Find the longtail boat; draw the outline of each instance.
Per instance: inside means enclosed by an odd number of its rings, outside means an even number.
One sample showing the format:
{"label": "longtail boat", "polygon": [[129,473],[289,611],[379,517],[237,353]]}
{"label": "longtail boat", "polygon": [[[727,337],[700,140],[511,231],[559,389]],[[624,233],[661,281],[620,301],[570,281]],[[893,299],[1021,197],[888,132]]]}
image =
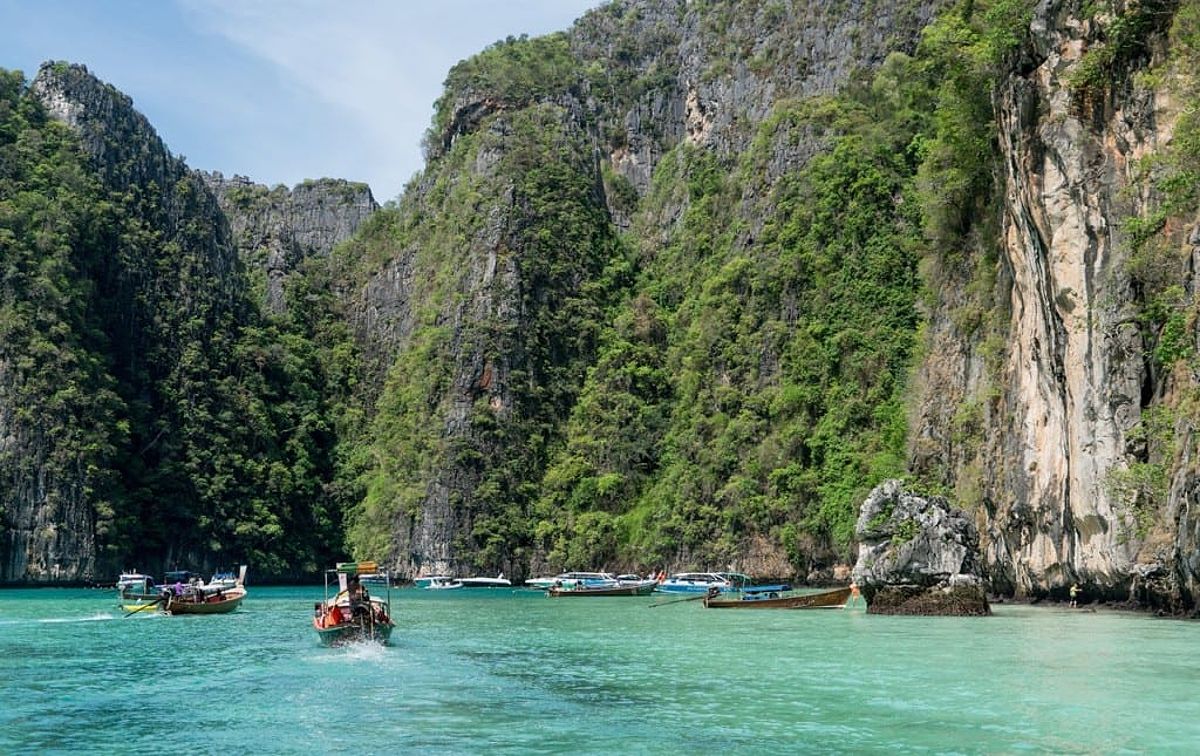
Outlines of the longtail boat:
{"label": "longtail boat", "polygon": [[[374,561],[338,563],[334,568],[325,572],[325,600],[314,604],[313,626],[322,645],[333,646],[362,641],[375,641],[386,645],[395,626],[390,609],[390,577],[387,572],[380,573]],[[361,581],[361,575],[380,574],[388,585],[386,599],[371,596]],[[330,597],[330,576],[336,576],[337,593]]]}
{"label": "longtail boat", "polygon": [[731,599],[719,598],[717,593],[712,593],[704,598],[704,607],[709,608],[767,609],[799,609],[838,608],[845,605],[851,594],[851,587],[821,592],[777,597],[757,597],[762,594],[748,594],[739,599]]}
{"label": "longtail boat", "polygon": [[616,585],[596,586],[588,586],[584,584],[553,586],[547,589],[547,595],[551,597],[621,596],[641,596],[650,595],[657,585],[657,581],[651,579],[629,582],[623,582]]}
{"label": "longtail boat", "polygon": [[[220,614],[232,612],[240,606],[247,594],[244,584],[247,567],[242,565],[237,578],[231,583],[225,580],[217,580],[206,584],[200,581],[193,572],[168,572],[168,578],[174,578],[174,583],[155,587],[148,577],[138,585],[127,585],[121,592],[121,607],[127,612],[127,616],[137,613],[144,614],[155,608],[172,615],[193,614]],[[188,582],[182,582],[181,577],[188,577]]]}
{"label": "longtail boat", "polygon": [[226,587],[224,583],[199,584],[185,587],[179,594],[168,587],[162,609],[171,615],[200,614],[220,614],[232,612],[240,606],[247,594],[244,584],[247,568],[243,564],[233,587]]}

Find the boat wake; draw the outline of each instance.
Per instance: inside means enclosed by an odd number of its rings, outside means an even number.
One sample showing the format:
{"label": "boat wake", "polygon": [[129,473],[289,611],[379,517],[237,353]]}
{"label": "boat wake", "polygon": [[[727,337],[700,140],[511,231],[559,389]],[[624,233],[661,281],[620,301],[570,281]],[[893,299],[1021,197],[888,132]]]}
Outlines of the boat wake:
{"label": "boat wake", "polygon": [[386,647],[379,643],[371,641],[358,641],[337,646],[331,649],[332,653],[320,657],[321,661],[335,662],[340,664],[349,662],[376,662],[382,660],[386,653]]}
{"label": "boat wake", "polygon": [[46,618],[27,620],[8,620],[0,621],[0,626],[13,625],[23,625],[32,623],[37,624],[63,624],[104,621],[112,620],[118,618],[110,614],[101,613],[97,613],[92,615],[84,617],[54,618]]}

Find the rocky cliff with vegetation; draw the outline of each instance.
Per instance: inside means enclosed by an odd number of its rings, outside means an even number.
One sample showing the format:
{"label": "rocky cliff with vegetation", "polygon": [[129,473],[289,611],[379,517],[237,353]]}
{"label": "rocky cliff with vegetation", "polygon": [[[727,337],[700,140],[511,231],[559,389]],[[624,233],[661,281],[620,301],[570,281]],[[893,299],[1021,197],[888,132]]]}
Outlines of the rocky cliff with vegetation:
{"label": "rocky cliff with vegetation", "polygon": [[32,83],[4,72],[0,94],[0,204],[3,264],[0,305],[0,582],[104,580],[126,565],[155,570],[179,564],[200,569],[249,559],[274,576],[310,573],[341,547],[339,507],[332,506],[333,406],[347,390],[337,367],[349,338],[322,324],[329,310],[317,295],[301,297],[285,314],[260,313],[247,269],[216,197],[200,176],[171,154],[127,96],[93,78],[82,66],[45,64]]}
{"label": "rocky cliff with vegetation", "polygon": [[335,246],[350,238],[379,207],[367,185],[340,179],[325,179],[305,181],[290,190],[281,185],[270,188],[238,175],[226,179],[219,171],[200,174],[215,196],[229,224],[233,239],[248,270],[262,306],[273,315],[286,313],[288,306],[285,295],[288,282],[304,276],[306,261],[312,258],[329,258]]}
{"label": "rocky cliff with vegetation", "polygon": [[[363,186],[327,183],[276,191],[180,169],[125,107],[53,85],[65,72],[45,68],[30,92],[10,83],[4,123],[6,214],[63,185],[135,222],[142,245],[129,275],[89,232],[107,226],[69,215],[53,256],[27,220],[3,286],[6,330],[56,347],[6,340],[0,350],[0,457],[7,579],[49,576],[49,558],[13,555],[69,550],[83,565],[143,548],[114,538],[161,533],[160,497],[131,506],[149,490],[170,492],[173,532],[189,532],[188,555],[249,554],[280,574],[304,572],[320,554],[309,533],[404,572],[730,566],[760,573],[824,577],[853,554],[858,506],[877,483],[895,476],[972,514],[991,588],[1020,596],[1058,595],[1078,581],[1087,596],[1189,612],[1198,598],[1200,519],[1190,507],[1196,488],[1196,226],[1200,97],[1195,79],[1200,3],[1188,1],[876,0],[869,2],[620,0],[591,11],[563,34],[504,40],[451,69],[425,141],[427,164],[394,206],[377,211]],[[38,264],[62,257],[64,281],[86,281],[87,290],[41,308]],[[33,380],[69,342],[78,355],[56,369],[95,389],[64,397]],[[219,418],[244,411],[250,401],[262,423],[228,428]],[[86,180],[37,169],[38,161],[73,166]],[[180,385],[196,387],[202,411],[185,410]],[[57,320],[28,327],[34,311]]]}

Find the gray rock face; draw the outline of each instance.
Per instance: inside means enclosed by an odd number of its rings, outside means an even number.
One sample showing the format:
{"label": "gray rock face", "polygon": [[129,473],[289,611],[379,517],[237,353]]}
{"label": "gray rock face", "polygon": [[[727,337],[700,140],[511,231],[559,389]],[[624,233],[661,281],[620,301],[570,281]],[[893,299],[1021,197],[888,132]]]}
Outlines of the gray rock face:
{"label": "gray rock face", "polygon": [[324,179],[302,182],[289,191],[280,185],[272,189],[237,175],[227,179],[220,172],[202,172],[201,176],[217,198],[243,259],[249,267],[265,271],[266,279],[264,307],[270,313],[280,313],[286,308],[285,291],[287,278],[301,261],[310,257],[328,257],[333,247],[352,236],[357,230],[379,207],[367,185],[339,179]]}
{"label": "gray rock face", "polygon": [[97,553],[93,512],[85,487],[91,481],[85,470],[74,469],[71,476],[48,475],[49,458],[57,452],[56,440],[39,427],[17,417],[17,408],[10,400],[10,387],[19,379],[6,359],[0,357],[0,476],[0,566],[0,584],[33,581],[47,583],[75,581],[92,574]]}
{"label": "gray rock face", "polygon": [[876,487],[863,503],[856,526],[860,552],[852,574],[873,613],[920,614],[986,614],[990,612],[986,602],[977,528],[965,512],[954,509],[941,497],[921,497],[904,491],[900,480],[888,480]]}
{"label": "gray rock face", "polygon": [[[855,72],[878,67],[891,51],[912,51],[921,30],[947,2],[943,0],[830,3],[808,0],[774,3],[709,6],[678,0],[618,0],[580,18],[571,32],[572,51],[584,62],[593,62],[608,73],[582,83],[587,108],[596,114],[610,142],[607,156],[614,170],[629,180],[640,194],[646,191],[660,158],[682,140],[727,156],[747,149],[756,125],[768,116],[778,103],[837,92]],[[618,87],[618,81],[637,82],[635,86]],[[805,151],[803,144],[789,149]],[[629,99],[629,91],[642,93]]]}

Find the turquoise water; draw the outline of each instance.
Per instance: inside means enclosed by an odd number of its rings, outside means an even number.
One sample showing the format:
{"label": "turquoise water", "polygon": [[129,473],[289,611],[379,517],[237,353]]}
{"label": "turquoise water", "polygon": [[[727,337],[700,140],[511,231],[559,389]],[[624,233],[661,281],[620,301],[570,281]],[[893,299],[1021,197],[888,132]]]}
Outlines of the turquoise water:
{"label": "turquoise water", "polygon": [[253,588],[241,611],[226,616],[121,618],[111,592],[56,589],[0,591],[0,753],[51,752],[156,753],[510,752],[687,753],[744,752],[1174,752],[1200,749],[1200,624],[1131,614],[1003,605],[985,619],[872,617],[858,611],[715,611],[693,602],[647,609],[660,598],[549,599],[535,593],[393,591],[398,627],[390,647],[321,648],[309,624],[312,602],[321,598],[321,588]]}

